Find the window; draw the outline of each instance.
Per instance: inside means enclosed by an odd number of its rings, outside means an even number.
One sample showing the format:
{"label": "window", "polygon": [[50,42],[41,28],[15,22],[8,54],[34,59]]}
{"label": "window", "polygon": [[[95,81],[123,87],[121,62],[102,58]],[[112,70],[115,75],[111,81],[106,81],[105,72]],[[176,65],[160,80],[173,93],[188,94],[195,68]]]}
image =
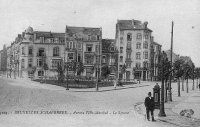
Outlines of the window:
{"label": "window", "polygon": [[91,35],[88,35],[88,40],[91,40]]}
{"label": "window", "polygon": [[136,68],[140,68],[141,67],[141,63],[137,62],[136,64]]}
{"label": "window", "polygon": [[92,49],[93,45],[91,44],[87,44],[86,47],[86,51],[88,52],[92,52]]}
{"label": "window", "polygon": [[146,52],[148,51],[144,52],[144,58],[147,59],[148,59],[148,52]]}
{"label": "window", "polygon": [[127,35],[127,41],[131,41],[132,39],[132,34],[130,33],[128,34]]}
{"label": "window", "polygon": [[137,39],[142,39],[142,34],[141,33],[137,33]]}
{"label": "window", "polygon": [[96,56],[96,63],[99,64],[99,58],[100,57]]}
{"label": "window", "polygon": [[25,68],[25,60],[23,58],[21,61],[21,67],[22,69]]}
{"label": "window", "polygon": [[148,39],[148,35],[146,33],[145,38],[146,39]]}
{"label": "window", "polygon": [[148,62],[144,61],[146,62],[143,62],[143,66],[144,68],[148,68]]}
{"label": "window", "polygon": [[120,47],[120,53],[123,53],[123,47]]}
{"label": "window", "polygon": [[100,52],[98,50],[98,45],[96,45],[96,53]]}
{"label": "window", "polygon": [[78,62],[81,62],[81,54],[78,54]]}
{"label": "window", "polygon": [[93,58],[94,60],[93,56],[86,56],[85,59],[86,64],[93,64]]}
{"label": "window", "polygon": [[29,49],[28,54],[31,55],[33,54],[33,47],[29,47]]}
{"label": "window", "polygon": [[69,42],[69,48],[72,49],[73,47],[73,42],[71,42],[73,41]]}
{"label": "window", "polygon": [[44,48],[39,48],[38,53],[37,55],[40,56],[45,56],[44,52]]}
{"label": "window", "polygon": [[131,63],[126,63],[126,67],[129,68],[131,68]]}
{"label": "window", "polygon": [[136,49],[141,49],[141,43],[139,42],[137,42],[136,47]]}
{"label": "window", "polygon": [[142,53],[138,52],[136,54],[136,59],[141,59],[141,54]]}
{"label": "window", "polygon": [[146,40],[143,45],[144,50],[145,49],[148,49],[148,42]]}
{"label": "window", "polygon": [[38,67],[42,67],[43,63],[42,65],[42,59],[37,59],[37,65]]}
{"label": "window", "polygon": [[40,43],[44,43],[44,37],[40,37]]}
{"label": "window", "polygon": [[131,53],[127,53],[127,59],[130,59],[131,57]]}
{"label": "window", "polygon": [[123,37],[120,37],[120,43],[123,44]]}
{"label": "window", "polygon": [[103,56],[102,59],[102,63],[106,63],[106,56]]}
{"label": "window", "polygon": [[98,34],[97,36],[97,40],[100,40],[100,36]]}
{"label": "window", "polygon": [[22,47],[22,55],[25,55],[25,47]]}
{"label": "window", "polygon": [[54,39],[55,43],[59,43],[59,39],[57,38]]}
{"label": "window", "polygon": [[59,47],[54,47],[53,50],[53,56],[59,56]]}
{"label": "window", "polygon": [[74,58],[74,53],[68,53],[68,59],[73,60]]}
{"label": "window", "polygon": [[123,56],[120,56],[120,62],[123,62]]}
{"label": "window", "polygon": [[28,60],[28,67],[32,67],[32,64],[33,60],[34,59],[30,58]]}
{"label": "window", "polygon": [[127,44],[127,49],[131,49],[131,43],[129,41]]}
{"label": "window", "polygon": [[55,59],[53,59],[52,62],[52,68],[55,68],[59,65],[57,64],[61,64],[61,60]]}

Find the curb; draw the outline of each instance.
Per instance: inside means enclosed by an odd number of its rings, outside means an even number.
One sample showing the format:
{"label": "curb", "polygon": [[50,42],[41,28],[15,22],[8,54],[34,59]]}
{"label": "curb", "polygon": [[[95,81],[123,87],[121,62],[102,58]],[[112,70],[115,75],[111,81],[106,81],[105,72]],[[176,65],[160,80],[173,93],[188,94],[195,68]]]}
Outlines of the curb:
{"label": "curb", "polygon": [[[146,115],[141,113],[141,109],[139,108],[138,107],[144,103],[142,102],[136,102],[138,103],[134,104],[134,109],[136,113],[137,111],[137,114],[144,118],[145,121],[146,119]],[[162,119],[161,117],[157,117],[157,120],[161,122],[167,123],[173,125],[181,127],[191,127],[186,125],[176,123],[166,120]],[[171,110],[173,109],[168,109]]]}

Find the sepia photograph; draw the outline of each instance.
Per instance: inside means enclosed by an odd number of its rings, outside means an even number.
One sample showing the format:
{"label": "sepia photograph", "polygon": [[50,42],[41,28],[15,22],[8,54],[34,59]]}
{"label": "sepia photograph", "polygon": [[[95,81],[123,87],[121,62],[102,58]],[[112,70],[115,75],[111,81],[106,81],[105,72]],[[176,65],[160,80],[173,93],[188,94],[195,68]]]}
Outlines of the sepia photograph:
{"label": "sepia photograph", "polygon": [[200,127],[200,0],[0,0],[0,127]]}

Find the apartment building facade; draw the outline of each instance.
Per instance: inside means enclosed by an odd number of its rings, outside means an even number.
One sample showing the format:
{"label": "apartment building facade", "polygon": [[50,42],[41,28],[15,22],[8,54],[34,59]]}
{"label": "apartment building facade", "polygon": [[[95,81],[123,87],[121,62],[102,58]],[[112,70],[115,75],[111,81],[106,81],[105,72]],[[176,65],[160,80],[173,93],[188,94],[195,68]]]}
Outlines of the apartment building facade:
{"label": "apartment building facade", "polygon": [[[150,48],[151,42],[152,30],[147,27],[148,23],[148,22],[141,23],[143,22],[136,20],[132,19],[134,20],[118,20],[116,26],[116,38],[115,36],[117,49],[119,50],[118,63],[119,63],[118,68],[119,68],[118,72],[118,76],[120,79],[124,79],[128,81],[132,79],[150,80],[151,75],[150,64],[151,60],[150,56],[151,52]],[[124,74],[123,75],[122,68],[124,65],[126,68],[126,70]]]}
{"label": "apartment building facade", "polygon": [[102,28],[82,27],[66,26],[65,34],[65,38],[66,46],[65,44],[66,50],[66,55],[65,62],[73,62],[71,61],[82,62],[84,65],[85,70],[83,73],[84,76],[89,77],[96,77],[98,73],[100,76],[101,72],[101,68],[102,42]]}

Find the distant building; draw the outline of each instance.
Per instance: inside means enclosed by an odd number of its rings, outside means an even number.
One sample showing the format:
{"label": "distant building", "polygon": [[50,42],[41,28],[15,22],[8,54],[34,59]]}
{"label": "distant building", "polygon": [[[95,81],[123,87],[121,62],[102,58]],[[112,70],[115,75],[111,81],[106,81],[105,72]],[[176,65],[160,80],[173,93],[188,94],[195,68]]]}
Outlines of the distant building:
{"label": "distant building", "polygon": [[[22,78],[29,78],[33,77],[36,78],[40,78],[44,76],[44,75],[49,78],[53,77],[56,78],[57,76],[57,68],[58,64],[63,64],[63,62],[81,62],[84,64],[85,68],[83,75],[89,77],[94,77],[97,71],[93,68],[101,68],[101,38],[102,34],[101,32],[101,28],[72,27],[68,26],[67,25],[65,33],[61,33],[41,31],[34,31],[32,27],[29,27],[23,32],[16,37],[15,41],[11,43],[11,46],[7,47],[7,74],[10,75],[18,76]],[[73,70],[69,68],[69,74],[73,74]]]}
{"label": "distant building", "polygon": [[1,72],[5,72],[7,68],[7,50],[5,44],[3,47],[3,50],[0,51],[0,70]]}
{"label": "distant building", "polygon": [[[119,52],[118,62],[119,64],[119,71],[118,69],[119,74],[119,78],[124,79],[128,81],[132,79],[150,80],[151,75],[150,64],[150,59],[151,50],[150,52],[151,38],[152,30],[147,27],[148,23],[148,22],[141,23],[143,22],[136,20],[118,20],[116,26],[116,38],[115,36],[116,41],[116,45]],[[126,65],[126,71],[124,75],[121,71],[121,67],[122,69],[123,65]]]}
{"label": "distant building", "polygon": [[118,72],[118,51],[116,46],[115,41],[114,39],[102,39],[102,63],[101,61],[102,65],[102,68],[107,66],[108,68],[109,66],[110,74],[110,78],[117,77],[118,75],[117,76]]}
{"label": "distant building", "polygon": [[[174,53],[173,51],[172,54],[172,63],[174,63],[179,57],[179,55]],[[165,51],[167,55],[168,60],[171,61],[171,50],[170,49],[166,51]]]}
{"label": "distant building", "polygon": [[[100,75],[101,73],[101,68],[102,42],[102,29],[100,28],[84,27],[80,27],[66,26],[65,35],[66,51],[66,55],[65,62],[70,62],[74,61],[81,62],[84,64],[85,70],[83,74],[84,76],[89,77],[96,77],[97,75],[97,71]],[[98,71],[97,69],[98,67]]]}
{"label": "distant building", "polygon": [[152,35],[151,40],[151,42],[150,51],[151,49],[150,53],[151,51],[150,55],[151,53],[150,58],[150,64],[151,76],[151,80],[153,81],[157,81],[158,79],[159,70],[158,65],[161,61],[161,56],[160,58],[161,52],[161,48],[162,46],[156,42],[155,43],[154,38]]}

